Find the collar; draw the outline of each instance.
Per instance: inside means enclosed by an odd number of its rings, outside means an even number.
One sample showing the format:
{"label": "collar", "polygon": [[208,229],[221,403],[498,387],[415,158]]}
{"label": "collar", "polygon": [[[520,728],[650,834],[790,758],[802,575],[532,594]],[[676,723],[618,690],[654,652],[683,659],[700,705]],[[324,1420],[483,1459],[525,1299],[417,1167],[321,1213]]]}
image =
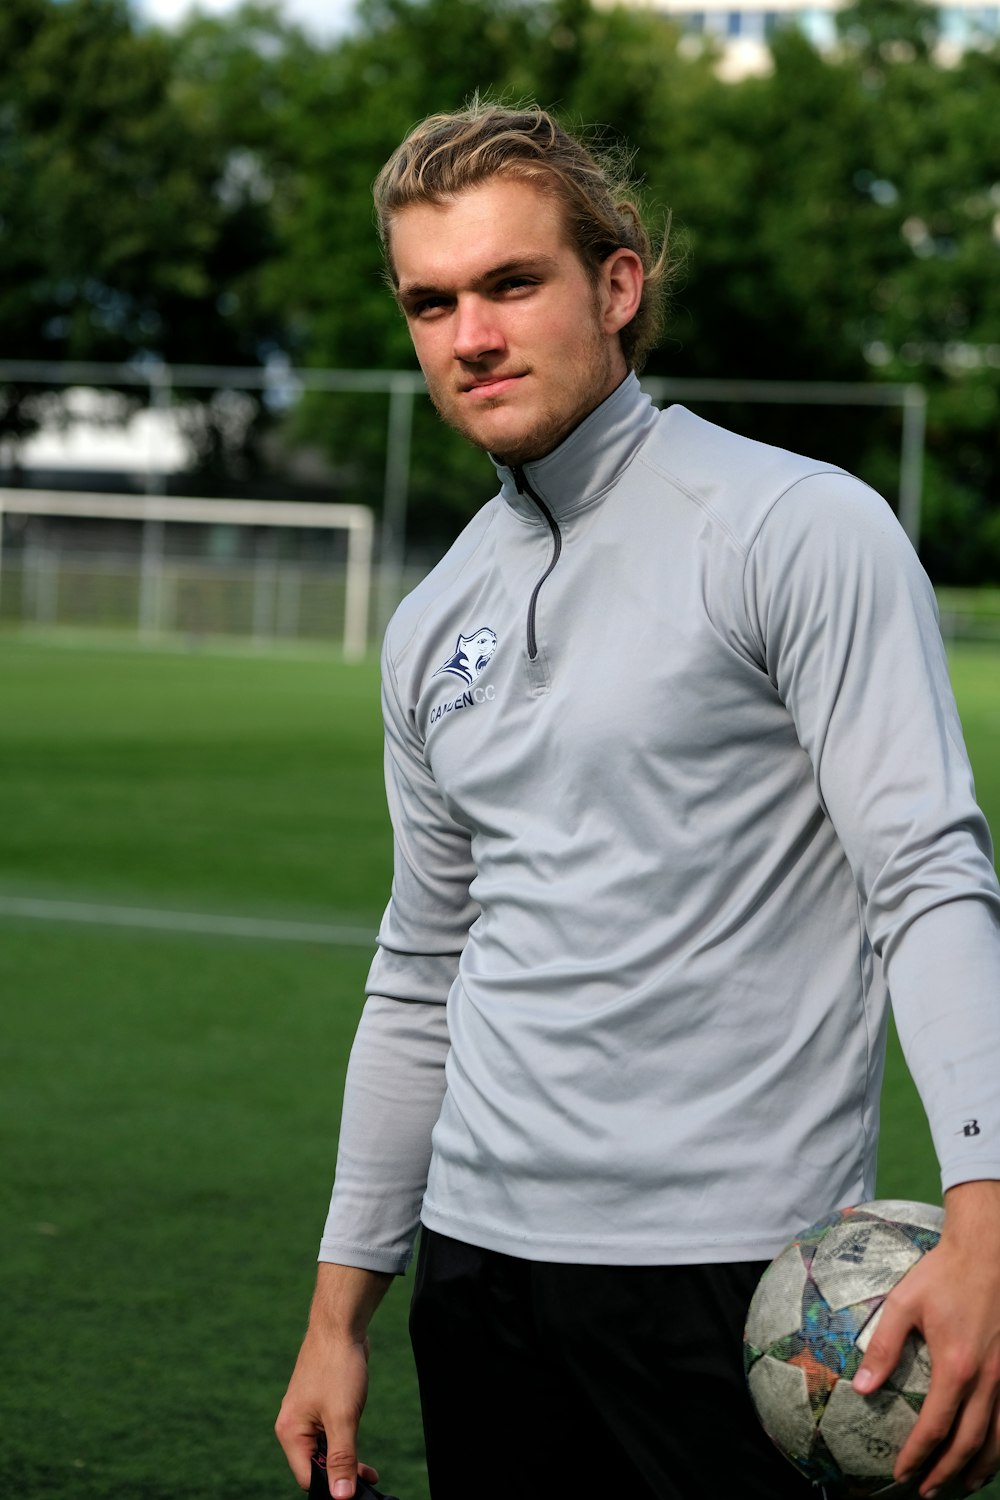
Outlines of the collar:
{"label": "collar", "polygon": [[[520,468],[533,491],[539,496],[557,519],[566,518],[601,496],[617,481],[653,428],[660,412],[641,388],[634,372],[630,372],[623,382],[549,454]],[[546,524],[531,497],[521,494],[512,469],[493,460],[501,483],[501,499],[523,519]]]}

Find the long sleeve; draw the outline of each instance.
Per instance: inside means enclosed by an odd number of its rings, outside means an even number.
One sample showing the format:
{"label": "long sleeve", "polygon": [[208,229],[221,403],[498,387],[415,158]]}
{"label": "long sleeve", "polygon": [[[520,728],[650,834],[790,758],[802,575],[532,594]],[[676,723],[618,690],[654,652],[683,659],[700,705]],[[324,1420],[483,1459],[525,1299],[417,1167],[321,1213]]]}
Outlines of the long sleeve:
{"label": "long sleeve", "polygon": [[367,1001],[353,1046],[347,1074],[334,1189],[318,1259],[400,1274],[410,1260],[430,1156],[431,1134],[439,1112],[445,1084],[444,1066],[448,1048],[445,1007],[423,1002],[404,1002],[376,997]]}
{"label": "long sleeve", "polygon": [[929,1118],[946,1188],[965,1179],[1000,1176],[1000,904],[989,833],[979,808],[951,689],[930,585],[887,506],[855,480],[828,475],[796,485],[770,511],[751,550],[746,577],[748,614],[768,669],[812,764],[818,795],[837,832],[855,876],[867,932],[884,969],[903,1048]]}
{"label": "long sleeve", "polygon": [[416,1232],[431,1150],[431,1137],[445,1090],[445,1066],[449,1044],[445,1006],[471,924],[478,912],[469,890],[474,873],[468,834],[453,822],[440,798],[409,716],[399,701],[395,677],[387,649],[383,662],[386,787],[394,838],[393,892],[380,929],[379,946],[366,987],[369,998],[355,1039],[347,1075],[335,1183],[319,1259],[395,1273],[405,1270]]}

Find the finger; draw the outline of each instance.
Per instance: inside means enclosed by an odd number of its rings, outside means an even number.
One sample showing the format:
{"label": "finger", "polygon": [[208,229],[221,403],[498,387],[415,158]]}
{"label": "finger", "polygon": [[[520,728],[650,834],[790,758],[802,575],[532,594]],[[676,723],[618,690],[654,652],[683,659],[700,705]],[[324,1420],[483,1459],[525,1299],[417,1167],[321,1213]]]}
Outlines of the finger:
{"label": "finger", "polygon": [[961,1477],[963,1490],[970,1489],[974,1477],[979,1485],[1000,1466],[1000,1393],[991,1361],[985,1372],[952,1353],[939,1360],[933,1367],[930,1389],[919,1418],[898,1457],[894,1472],[896,1479],[904,1481],[922,1472],[919,1493],[927,1498],[947,1481]]}
{"label": "finger", "polygon": [[326,1464],[329,1488],[333,1500],[353,1500],[359,1468],[353,1433],[328,1429]]}
{"label": "finger", "polygon": [[296,1482],[304,1490],[308,1490],[311,1482],[312,1456],[316,1446],[316,1432],[312,1426],[304,1427],[300,1423],[291,1421],[281,1412],[275,1424],[275,1432]]}
{"label": "finger", "polygon": [[1000,1441],[990,1446],[988,1458],[985,1451],[969,1470],[966,1476],[967,1489],[969,1493],[973,1493],[981,1489],[991,1482],[1000,1472]]}
{"label": "finger", "polygon": [[[378,1481],[379,1475],[378,1470],[360,1461],[357,1466],[357,1477],[373,1485]],[[348,1496],[356,1494],[357,1490],[357,1480],[353,1481],[353,1489],[346,1487],[349,1482],[344,1479],[334,1480],[328,1475],[328,1484],[334,1486],[338,1484],[344,1486],[343,1495]],[[336,1500],[341,1500],[341,1491],[335,1488],[331,1492],[336,1496]]]}
{"label": "finger", "polygon": [[937,1491],[947,1480],[957,1475],[963,1478],[963,1489],[970,1493],[982,1487],[996,1472],[1000,1464],[1000,1418],[997,1401],[989,1396],[980,1399],[971,1397],[951,1438],[920,1485],[920,1493],[926,1497]]}
{"label": "finger", "polygon": [[969,1469],[968,1478],[970,1490],[980,1489],[1000,1471],[1000,1393],[994,1403],[989,1428],[988,1438],[981,1451]]}
{"label": "finger", "polygon": [[880,1387],[898,1367],[907,1338],[915,1326],[915,1322],[905,1303],[898,1297],[898,1287],[896,1293],[888,1297],[876,1315],[864,1357],[852,1381],[852,1388],[861,1395],[868,1395]]}
{"label": "finger", "polygon": [[[919,1417],[898,1455],[894,1470],[894,1479],[903,1483],[916,1479],[933,1459],[935,1472],[940,1482],[941,1460],[945,1445],[953,1431],[963,1394],[961,1386],[950,1382],[946,1384],[939,1376],[937,1387],[932,1376],[930,1391],[924,1403]],[[920,1492],[924,1494],[931,1488],[929,1470],[921,1480]]]}

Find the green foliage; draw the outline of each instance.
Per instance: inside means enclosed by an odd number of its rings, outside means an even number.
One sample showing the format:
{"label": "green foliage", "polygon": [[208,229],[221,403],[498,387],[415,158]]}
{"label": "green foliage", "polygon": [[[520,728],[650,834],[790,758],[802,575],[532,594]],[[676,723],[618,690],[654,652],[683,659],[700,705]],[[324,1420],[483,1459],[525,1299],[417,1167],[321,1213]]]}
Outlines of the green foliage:
{"label": "green foliage", "polygon": [[[911,0],[866,0],[844,13],[844,50],[823,56],[793,29],[774,37],[774,75],[725,85],[715,76],[711,53],[693,57],[662,18],[643,10],[593,8],[584,0],[555,0],[530,10],[511,0],[365,0],[359,31],[322,55],[299,89],[288,116],[294,168],[277,226],[282,245],[267,278],[275,310],[284,309],[295,347],[310,362],[363,368],[412,366],[406,330],[385,292],[371,222],[369,183],[406,128],[428,111],[458,107],[475,89],[514,99],[527,95],[555,105],[569,124],[587,129],[602,121],[598,144],[633,146],[654,223],[672,209],[682,276],[669,335],[648,365],[651,373],[815,379],[918,378],[932,387],[930,440],[935,484],[926,527],[927,556],[940,577],[988,576],[1000,563],[987,540],[997,492],[996,373],[981,374],[972,392],[969,375],[942,364],[941,351],[963,342],[1000,345],[992,121],[1000,95],[994,55],[970,52],[951,70],[932,61],[933,14]],[[413,455],[413,539],[447,538],[490,490],[490,470],[423,409],[417,412]],[[728,415],[758,436],[818,452],[894,487],[898,464],[896,419],[849,412],[762,412],[758,409]],[[371,499],[382,483],[384,412],[364,396],[325,404],[303,423],[343,463],[348,457],[353,497]],[[935,519],[959,509],[971,518],[973,537],[959,546]]]}
{"label": "green foliage", "polygon": [[[5,0],[0,17],[0,312],[5,352],[19,358],[121,360],[150,355],[176,362],[258,363],[261,342],[278,327],[243,290],[274,248],[266,182],[247,168],[251,153],[214,116],[179,72],[176,44],[162,32],[138,29],[124,0]],[[8,386],[0,396],[0,435],[29,433],[52,409],[32,387]],[[224,426],[209,414],[200,424],[206,454],[223,444]],[[125,386],[122,394],[135,401],[135,388]]]}
{"label": "green foliage", "polygon": [[840,38],[866,65],[878,69],[885,62],[920,60],[927,62],[940,38],[938,13],[935,6],[923,0],[854,0],[851,4],[836,14],[835,22]]}
{"label": "green foliage", "polygon": [[148,348],[170,359],[253,357],[255,347],[217,308],[219,280],[239,275],[264,246],[265,225],[253,228],[245,201],[228,201],[222,190],[226,157],[175,97],[173,48],[162,33],[136,30],[124,0],[7,0],[0,14],[0,209],[0,318],[7,346],[22,356],[117,359]]}
{"label": "green foliage", "polygon": [[[137,26],[123,0],[6,0],[0,16],[0,310],[6,350],[21,355],[128,357],[139,352],[195,362],[256,362],[276,352],[298,363],[363,369],[413,367],[406,329],[385,289],[371,220],[370,181],[400,138],[425,113],[459,107],[475,91],[514,100],[534,96],[608,147],[633,146],[654,224],[673,211],[675,253],[683,267],[670,328],[649,372],[694,376],[919,381],[931,392],[925,557],[939,580],[995,579],[1000,569],[1000,188],[994,123],[1000,110],[1000,46],[981,46],[941,63],[937,12],[920,0],[857,0],[839,13],[840,47],[822,54],[793,28],[775,32],[771,75],[722,83],[712,48],[694,46],[653,10],[566,0],[362,0],[353,32],[322,46],[258,3],[219,19],[196,14],[172,35]],[[445,543],[491,489],[490,468],[421,407],[414,430],[412,540],[431,548]],[[895,420],[841,411],[747,411],[717,414],[762,437],[831,458],[891,487],[897,469]],[[286,419],[285,442],[307,438],[331,458],[344,497],[379,503],[384,462],[385,401],[365,395],[305,402]],[[216,488],[227,488],[238,456],[246,479],[261,429],[282,419],[258,407],[255,421],[235,436],[210,412],[201,451]],[[0,394],[0,430],[21,431],[35,416],[22,390]]]}
{"label": "green foliage", "polygon": [[863,378],[864,370],[859,324],[859,284],[870,245],[869,206],[851,188],[852,178],[865,164],[864,107],[850,77],[827,65],[803,37],[790,31],[776,38],[774,77],[749,79],[716,92],[697,172],[690,175],[676,204],[691,229],[691,279],[685,301],[692,311],[692,327],[684,349],[692,374],[725,373],[773,378]]}

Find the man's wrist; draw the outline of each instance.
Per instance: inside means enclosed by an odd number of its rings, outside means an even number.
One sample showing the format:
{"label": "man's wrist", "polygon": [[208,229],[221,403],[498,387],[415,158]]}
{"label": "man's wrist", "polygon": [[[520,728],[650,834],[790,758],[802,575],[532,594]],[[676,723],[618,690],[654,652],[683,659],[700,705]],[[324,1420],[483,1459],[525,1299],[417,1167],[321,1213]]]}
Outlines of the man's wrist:
{"label": "man's wrist", "polygon": [[321,1262],[318,1267],[316,1287],[310,1314],[310,1324],[321,1328],[327,1336],[358,1342],[365,1338],[372,1317],[394,1278],[390,1273],[378,1272],[331,1262]]}
{"label": "man's wrist", "polygon": [[1000,1233],[1000,1181],[991,1179],[974,1179],[951,1186],[944,1194],[945,1214],[944,1234],[947,1236]]}

